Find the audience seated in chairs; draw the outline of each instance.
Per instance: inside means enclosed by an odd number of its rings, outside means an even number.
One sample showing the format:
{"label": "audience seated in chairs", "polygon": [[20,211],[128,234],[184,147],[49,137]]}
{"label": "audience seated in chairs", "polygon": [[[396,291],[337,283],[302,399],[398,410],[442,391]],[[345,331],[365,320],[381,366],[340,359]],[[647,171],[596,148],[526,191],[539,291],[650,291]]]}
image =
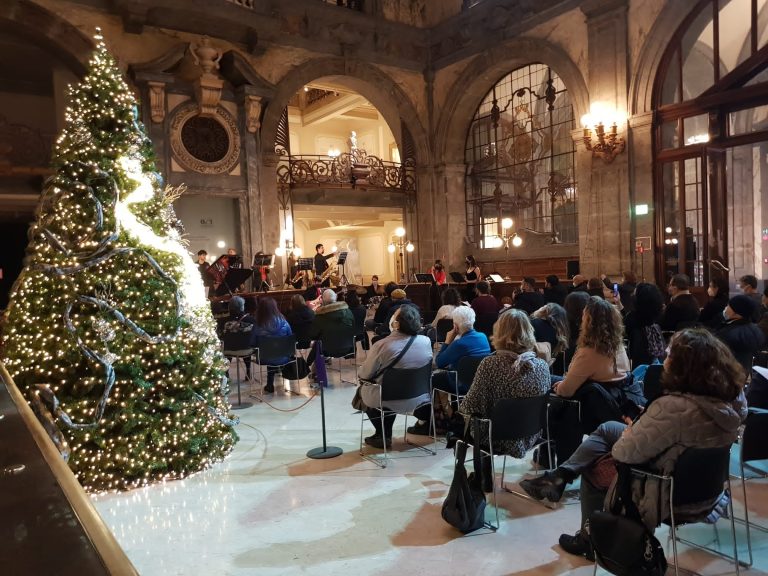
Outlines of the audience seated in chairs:
{"label": "audience seated in chairs", "polygon": [[758,306],[753,298],[745,294],[740,294],[731,298],[723,312],[725,322],[715,333],[729,348],[744,370],[745,374],[749,374],[752,368],[752,362],[756,353],[763,349],[765,342],[763,333],[753,321],[755,317]]}
{"label": "audience seated in chairs", "polygon": [[663,296],[655,284],[641,283],[636,286],[634,301],[634,308],[625,316],[625,335],[629,342],[629,355],[634,367],[642,365],[649,365],[663,360],[666,346],[661,329],[658,323],[663,309]]}
{"label": "audience seated in chairs", "polygon": [[[465,395],[469,389],[469,384],[462,382],[458,382],[456,372],[460,360],[465,357],[487,357],[491,352],[487,337],[474,329],[475,313],[472,308],[465,306],[460,306],[455,308],[452,315],[453,329],[449,331],[443,344],[435,359],[435,364],[440,370],[432,373],[432,387],[452,394]],[[428,435],[431,429],[431,416],[409,428],[408,433]]]}
{"label": "audience seated in chairs", "polygon": [[[381,385],[386,368],[420,368],[432,362],[432,346],[428,337],[419,335],[421,327],[419,310],[412,305],[403,305],[396,310],[391,321],[392,329],[390,335],[372,344],[366,359],[357,373],[362,380],[372,380]],[[375,429],[375,434],[364,439],[365,443],[376,448],[390,447],[392,440],[392,429],[397,413],[410,412],[415,414],[417,418],[426,419],[427,415],[416,409],[420,406],[431,401],[427,392],[411,399],[394,401],[391,405],[383,406],[385,413],[383,424],[379,410],[373,408],[379,406],[381,390],[378,386],[361,386],[361,398],[366,407],[366,413]],[[407,345],[409,347],[394,365],[393,362]],[[427,406],[426,413],[431,409]]]}
{"label": "audience seated in chairs", "polygon": [[[258,300],[257,318],[251,333],[251,343],[254,348],[258,347],[260,339],[268,337],[288,336],[292,334],[291,327],[280,312],[276,302],[273,298],[261,296]],[[264,387],[264,393],[274,393],[274,375],[280,371],[279,366],[291,361],[289,356],[281,358],[260,358],[261,364],[269,364],[267,368],[267,383]]]}
{"label": "audience seated in chairs", "polygon": [[308,307],[303,296],[299,294],[296,294],[291,297],[290,307],[285,316],[291,328],[293,334],[297,335],[297,348],[302,349],[308,349],[311,345],[311,339],[309,335],[315,316],[315,312]]}
{"label": "audience seated in chairs", "polygon": [[557,275],[548,275],[545,280],[545,285],[543,291],[544,300],[548,303],[553,303],[561,305],[559,306],[564,306],[564,302],[569,290],[560,281]]}
{"label": "audience seated in chairs", "polygon": [[[322,305],[315,311],[315,317],[309,332],[309,337],[313,340],[321,340],[323,344],[323,354],[327,356],[340,357],[353,353],[354,349],[353,339],[354,335],[354,318],[346,302],[337,302],[337,294],[331,289],[325,289],[322,294]],[[316,353],[314,347],[307,360],[314,379],[315,369],[314,365]],[[345,339],[347,334],[351,335],[347,343]]]}
{"label": "audience seated in chairs", "polygon": [[580,401],[579,418],[575,419],[568,403],[554,403],[550,418],[550,430],[559,462],[565,461],[580,444],[583,434],[589,434],[602,423],[611,420],[621,421],[621,405],[628,400],[643,406],[645,402],[640,386],[632,381],[629,363],[623,343],[623,328],[621,316],[616,307],[599,297],[591,297],[584,310],[578,346],[564,379],[553,376],[553,391],[557,397]]}
{"label": "audience seated in chairs", "polygon": [[563,307],[554,303],[549,303],[535,311],[531,316],[531,320],[537,345],[537,354],[550,365],[552,373],[562,375],[564,371],[563,355],[570,342],[570,331],[567,314]]}
{"label": "audience seated in chairs", "polygon": [[[535,340],[533,329],[526,314],[520,310],[511,309],[500,315],[495,325],[492,338],[496,352],[482,360],[478,368],[473,382],[459,408],[460,413],[468,418],[475,414],[485,418],[490,418],[494,406],[498,400],[503,399],[541,396],[551,388],[549,366],[534,353]],[[528,450],[534,447],[540,436],[497,442],[492,452],[499,454],[507,454],[516,458],[522,458]],[[485,491],[489,493],[492,489],[491,466],[490,456],[483,456]],[[488,446],[487,430],[479,442]]]}
{"label": "audience seated in chairs", "polygon": [[[229,339],[231,334],[241,334],[243,342],[250,343],[253,326],[255,319],[245,311],[245,300],[239,296],[234,296],[228,301],[229,318],[224,324],[222,334],[222,339]],[[246,375],[246,379],[250,380],[251,376],[251,360],[249,356],[242,357],[245,367]]]}
{"label": "audience seated in chairs", "polygon": [[[599,426],[571,457],[554,471],[537,478],[522,481],[520,485],[529,495],[540,500],[559,501],[566,485],[582,474],[581,490],[582,528],[574,535],[562,534],[559,545],[567,552],[593,559],[593,552],[583,525],[593,511],[602,509],[606,490],[605,474],[601,474],[601,482],[596,482],[595,465],[609,454],[617,461],[628,464],[647,465],[657,474],[668,475],[674,470],[677,459],[687,448],[711,448],[728,446],[736,440],[739,427],[747,413],[743,392],[744,374],[738,363],[725,345],[703,329],[685,329],[673,336],[664,365],[662,380],[665,393],[649,404],[633,424],[627,417],[624,422],[606,422]],[[669,518],[668,500],[669,486],[665,483],[660,490],[647,484],[656,480],[635,478],[632,492],[644,523],[651,530]],[[690,503],[682,510],[675,509],[676,521],[699,521],[711,511],[717,501]]]}
{"label": "audience seated in chairs", "polygon": [[389,305],[387,308],[386,316],[383,323],[377,325],[375,329],[376,336],[372,340],[374,343],[382,338],[386,337],[391,331],[390,325],[392,317],[398,308],[405,305],[409,305],[418,308],[412,301],[407,298],[407,295],[404,289],[397,288],[391,292]]}

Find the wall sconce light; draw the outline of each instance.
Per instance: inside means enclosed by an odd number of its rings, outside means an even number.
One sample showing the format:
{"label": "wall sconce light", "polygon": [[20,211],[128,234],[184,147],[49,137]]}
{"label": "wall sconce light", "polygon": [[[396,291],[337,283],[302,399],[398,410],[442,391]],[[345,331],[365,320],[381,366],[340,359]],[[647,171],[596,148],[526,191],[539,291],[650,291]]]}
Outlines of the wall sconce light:
{"label": "wall sconce light", "polygon": [[327,155],[332,158],[334,158],[338,157],[341,153],[340,149],[334,146],[333,146],[328,149]]}
{"label": "wall sconce light", "polygon": [[[592,151],[593,157],[599,157],[606,163],[611,163],[617,155],[623,152],[625,148],[625,141],[622,137],[618,136],[617,120],[610,115],[601,111],[597,113],[593,112],[582,117],[581,121],[584,129],[583,134],[583,139],[586,149]],[[606,132],[606,125],[610,126]]]}

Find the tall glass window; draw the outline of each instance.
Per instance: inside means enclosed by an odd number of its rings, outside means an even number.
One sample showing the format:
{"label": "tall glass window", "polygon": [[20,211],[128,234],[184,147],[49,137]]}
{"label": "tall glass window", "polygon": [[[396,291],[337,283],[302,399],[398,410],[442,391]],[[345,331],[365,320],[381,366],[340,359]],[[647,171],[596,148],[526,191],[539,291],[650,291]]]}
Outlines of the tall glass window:
{"label": "tall glass window", "polygon": [[493,247],[497,236],[502,233],[502,219],[513,218],[514,231],[524,228],[549,235],[554,243],[578,243],[577,212],[577,189],[575,177],[575,147],[570,133],[575,127],[573,110],[568,92],[562,80],[545,64],[532,64],[518,69],[503,77],[482,100],[473,119],[466,141],[466,203],[468,236],[480,247]]}

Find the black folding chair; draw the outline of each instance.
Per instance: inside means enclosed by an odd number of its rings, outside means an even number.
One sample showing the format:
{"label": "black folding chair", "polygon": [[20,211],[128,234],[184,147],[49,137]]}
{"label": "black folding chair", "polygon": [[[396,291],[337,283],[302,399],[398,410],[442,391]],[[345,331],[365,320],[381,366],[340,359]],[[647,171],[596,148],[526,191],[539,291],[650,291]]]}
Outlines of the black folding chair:
{"label": "black folding chair", "polygon": [[[345,359],[353,359],[353,363],[355,368],[355,379],[353,383],[357,383],[357,374],[358,370],[357,359],[356,332],[354,326],[345,326],[343,330],[338,335],[321,337],[323,354],[325,358],[337,359],[339,378],[341,382],[345,382],[342,376],[342,361]],[[315,361],[322,361],[322,359],[316,359]]]}
{"label": "black folding chair", "polygon": [[[490,418],[478,418],[488,429],[488,448],[480,444],[480,439],[472,439],[473,448],[479,448],[483,453],[490,456],[493,486],[493,504],[496,511],[496,524],[491,526],[495,531],[500,527],[495,478],[496,471],[495,466],[493,445],[494,441],[513,440],[538,435],[546,426],[548,395],[524,398],[500,399],[494,405]],[[504,479],[507,454],[503,454],[504,458],[502,464],[501,485],[504,489]],[[517,491],[507,490],[508,492],[527,499],[532,499],[525,494]],[[550,462],[552,457],[550,453]]]}
{"label": "black folding chair", "polygon": [[745,519],[736,518],[735,521],[745,524],[749,557],[749,566],[753,565],[753,558],[750,529],[754,528],[763,532],[768,532],[768,527],[750,522],[749,517],[749,505],[747,497],[745,468],[748,468],[762,477],[766,476],[765,472],[757,470],[748,463],[768,460],[768,421],[768,410],[756,409],[750,409],[741,438],[740,453],[740,466],[745,513]]}
{"label": "black folding chair", "polygon": [[[268,372],[270,368],[282,368],[289,365],[294,364],[295,373],[298,373],[297,354],[297,338],[294,334],[285,336],[260,336],[258,340],[258,346],[254,348],[256,357],[256,361],[259,365],[260,375],[260,384],[264,381],[263,369],[266,365]],[[286,362],[279,362],[279,360],[285,358],[291,358]]]}
{"label": "black folding chair", "polygon": [[[393,414],[401,414],[405,416],[404,431],[404,441],[408,444],[433,455],[437,455],[437,440],[435,430],[434,419],[431,419],[431,435],[433,442],[432,449],[408,441],[407,432],[408,425],[407,420],[408,416],[413,416],[413,412],[396,412],[385,408],[388,402],[416,398],[426,393],[430,399],[416,408],[429,404],[431,414],[433,410],[432,398],[430,394],[430,387],[432,367],[430,363],[418,368],[390,368],[384,372],[381,383],[369,383],[360,385],[378,387],[380,391],[380,400],[379,405],[371,408],[379,411],[383,429],[384,417]],[[363,430],[363,424],[368,418],[365,411],[361,411],[360,454],[363,458],[371,461],[384,469],[387,465],[390,456],[387,447],[387,438],[383,436],[383,459],[367,454],[364,449]]]}
{"label": "black folding chair", "polygon": [[237,386],[238,406],[242,407],[241,394],[241,385],[240,360],[250,359],[255,350],[251,347],[251,331],[235,331],[233,332],[224,332],[222,335],[223,355],[228,359],[235,359],[237,374]]}
{"label": "black folding chair", "polygon": [[679,537],[677,531],[679,525],[704,521],[702,519],[688,519],[678,523],[675,517],[675,507],[680,508],[689,504],[718,500],[725,488],[732,495],[729,473],[731,445],[713,448],[688,448],[677,458],[673,475],[663,475],[639,468],[631,468],[634,475],[655,478],[670,485],[668,506],[671,516],[663,521],[671,527],[670,536],[673,546],[673,556],[676,576],[679,574],[678,563],[677,541],[733,561],[738,575],[740,565],[746,565],[743,561],[739,561],[734,521],[732,497],[728,499],[728,512],[733,540],[733,556]]}
{"label": "black folding chair", "polygon": [[449,318],[445,318],[438,321],[435,327],[435,344],[445,343],[446,337],[448,332],[453,329],[453,320]]}

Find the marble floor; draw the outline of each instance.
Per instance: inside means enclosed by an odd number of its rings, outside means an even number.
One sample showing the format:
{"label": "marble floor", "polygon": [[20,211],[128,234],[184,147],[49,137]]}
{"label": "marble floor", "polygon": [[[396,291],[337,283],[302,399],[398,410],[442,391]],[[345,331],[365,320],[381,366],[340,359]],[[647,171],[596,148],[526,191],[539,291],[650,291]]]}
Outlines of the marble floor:
{"label": "marble floor", "polygon": [[[499,498],[501,525],[499,532],[462,535],[441,520],[440,509],[452,477],[452,452],[438,443],[438,456],[417,454],[395,438],[394,457],[385,470],[361,459],[359,452],[360,417],[350,406],[354,384],[339,382],[338,372],[328,371],[332,382],[325,395],[328,443],[344,449],[343,456],[327,460],[307,459],[306,450],[322,445],[320,402],[304,381],[292,384],[301,395],[287,393],[278,378],[278,392],[261,403],[235,411],[242,420],[237,429],[241,439],[229,459],[194,477],[125,493],[94,496],[96,506],[141,575],[333,575],[340,574],[416,576],[481,574],[487,576],[511,574],[592,575],[592,565],[562,551],[556,544],[559,533],[575,531],[579,521],[579,504],[565,505],[553,510],[502,492]],[[707,575],[734,574],[733,564],[680,544],[681,567]],[[750,510],[768,526],[768,481],[757,480],[750,483]],[[745,574],[768,574],[768,534],[752,531],[756,562]],[[528,461],[507,459],[507,482],[512,488],[523,475],[532,473]],[[686,536],[706,544],[714,538],[712,526],[687,526]],[[730,549],[730,524],[721,520],[717,525],[723,549]],[[746,556],[745,531],[737,526],[740,552]],[[344,379],[354,380],[354,368],[347,364],[343,372]],[[402,433],[403,417],[398,417],[394,432]],[[656,535],[666,544],[666,530],[660,529]],[[485,516],[490,520],[495,510],[489,505]],[[244,382],[244,401],[249,384]]]}

